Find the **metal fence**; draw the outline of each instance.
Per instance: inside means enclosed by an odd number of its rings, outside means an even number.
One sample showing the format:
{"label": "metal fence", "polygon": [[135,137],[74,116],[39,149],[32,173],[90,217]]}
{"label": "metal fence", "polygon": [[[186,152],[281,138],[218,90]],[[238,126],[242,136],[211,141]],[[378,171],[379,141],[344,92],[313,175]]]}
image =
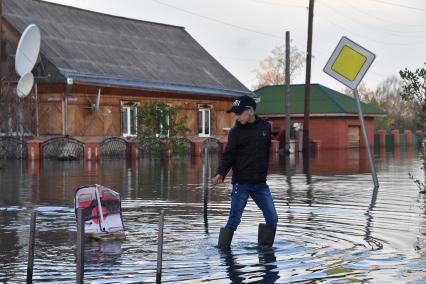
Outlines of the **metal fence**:
{"label": "metal fence", "polygon": [[65,136],[63,137],[57,137],[51,138],[45,141],[42,145],[42,154],[43,158],[51,159],[66,160],[76,160],[84,158],[84,143],[76,139],[69,137]]}
{"label": "metal fence", "polygon": [[219,140],[215,138],[210,137],[206,139],[205,139],[203,143],[203,148],[207,148],[210,152],[219,152],[220,150],[220,146],[221,144]]}
{"label": "metal fence", "polygon": [[28,150],[25,141],[15,137],[0,137],[0,159],[23,159],[27,158],[27,152]]}
{"label": "metal fence", "polygon": [[119,137],[110,137],[103,140],[100,145],[101,158],[110,159],[126,159],[129,154],[129,146],[128,142],[124,139]]}

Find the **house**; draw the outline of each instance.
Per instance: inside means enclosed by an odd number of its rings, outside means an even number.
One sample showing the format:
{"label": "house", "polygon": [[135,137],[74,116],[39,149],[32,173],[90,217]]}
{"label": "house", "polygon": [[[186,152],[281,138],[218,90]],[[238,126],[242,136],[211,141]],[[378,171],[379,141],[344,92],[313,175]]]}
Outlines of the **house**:
{"label": "house", "polygon": [[[344,94],[326,87],[320,84],[311,84],[311,91],[310,139],[319,141],[322,149],[340,149],[363,146],[362,138],[356,103],[353,97]],[[261,88],[255,91],[256,95],[260,98],[257,108],[259,115],[263,117],[268,117],[272,125],[273,131],[278,132],[285,129],[285,85],[275,85]],[[291,123],[303,124],[304,110],[304,98],[305,84],[294,84],[290,86],[290,105]],[[377,117],[382,117],[386,115],[385,111],[370,104],[362,103],[363,112],[370,145],[374,146],[374,119]]]}
{"label": "house", "polygon": [[[180,115],[187,118],[188,135],[199,137],[219,136],[225,134],[224,130],[233,125],[232,115],[225,112],[236,97],[243,95],[254,95],[213,57],[182,27],[119,17],[37,0],[1,0],[1,75],[14,76],[13,57],[21,34],[29,24],[35,23],[41,30],[41,49],[39,61],[33,71],[36,78],[37,104],[38,129],[40,136],[57,135],[83,136],[134,136],[136,132],[137,107],[149,101],[160,100],[172,106],[178,106],[182,108]],[[97,101],[98,93],[100,98],[98,111],[94,106]]]}

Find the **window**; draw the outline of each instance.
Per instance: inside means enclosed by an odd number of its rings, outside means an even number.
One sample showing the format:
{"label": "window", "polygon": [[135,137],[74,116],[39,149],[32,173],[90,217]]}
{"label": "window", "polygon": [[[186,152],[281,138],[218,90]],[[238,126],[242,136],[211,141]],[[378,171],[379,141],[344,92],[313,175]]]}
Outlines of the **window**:
{"label": "window", "polygon": [[359,126],[349,126],[348,129],[348,144],[349,148],[357,148],[359,147],[360,135],[360,131]]}
{"label": "window", "polygon": [[129,105],[128,103],[128,105],[124,105],[122,108],[122,116],[121,114],[122,120],[122,135],[125,137],[132,137],[136,136],[137,132],[137,106],[133,104]]}
{"label": "window", "polygon": [[209,137],[211,134],[211,123],[210,108],[204,108],[204,107],[198,109],[198,133],[200,137]]}
{"label": "window", "polygon": [[170,136],[170,118],[167,110],[164,110],[159,108],[158,110],[157,108],[158,113],[157,114],[157,131],[156,136],[162,138],[166,138]]}

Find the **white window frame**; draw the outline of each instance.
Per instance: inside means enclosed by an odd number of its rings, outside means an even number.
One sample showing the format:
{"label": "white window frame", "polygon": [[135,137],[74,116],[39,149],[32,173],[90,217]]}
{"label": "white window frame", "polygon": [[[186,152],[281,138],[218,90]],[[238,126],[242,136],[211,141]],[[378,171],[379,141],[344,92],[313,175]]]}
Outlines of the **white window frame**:
{"label": "white window frame", "polygon": [[[123,113],[124,109],[127,114],[127,133],[124,133],[124,129],[122,129],[122,136],[125,137],[136,137],[137,135],[137,105],[124,105],[121,110]],[[134,109],[135,117],[135,134],[131,133],[131,111],[132,107]],[[123,119],[123,118],[124,117],[120,118]],[[121,121],[122,123],[124,122],[122,121]]]}
{"label": "white window frame", "polygon": [[[211,135],[211,108],[207,107],[199,107],[197,111],[197,128],[198,136],[201,137],[210,137]],[[198,120],[198,116],[199,112],[202,112],[202,117],[201,115],[202,123],[202,133],[199,133],[199,127],[198,127],[200,122]],[[206,115],[207,111],[209,113],[208,118],[209,116],[208,127],[208,132],[206,135],[206,127],[205,129],[206,121]]]}
{"label": "white window frame", "polygon": [[[167,135],[162,137],[160,135],[160,133],[156,133],[156,137],[164,138],[169,138],[170,136],[170,128],[168,128]],[[166,120],[168,122],[166,122],[169,127],[170,125],[170,119],[169,115],[167,115]],[[163,124],[160,124],[160,129],[162,133],[162,128],[164,127]]]}

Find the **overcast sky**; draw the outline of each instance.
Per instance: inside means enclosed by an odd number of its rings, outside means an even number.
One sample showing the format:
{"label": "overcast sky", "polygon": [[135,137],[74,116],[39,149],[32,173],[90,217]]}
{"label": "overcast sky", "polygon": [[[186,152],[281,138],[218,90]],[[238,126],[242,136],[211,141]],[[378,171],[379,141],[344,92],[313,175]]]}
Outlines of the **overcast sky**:
{"label": "overcast sky", "polygon": [[[244,84],[251,89],[256,82],[254,70],[262,59],[267,56],[274,47],[285,44],[285,30],[290,31],[292,39],[299,49],[306,51],[308,11],[308,0],[49,0],[49,1],[115,15],[144,20],[182,26],[209,52]],[[376,54],[377,58],[364,79],[369,87],[374,88],[389,75],[398,75],[397,71],[406,67],[412,69],[421,67],[426,60],[426,0],[315,0],[312,76],[311,82],[323,84],[337,90],[343,90],[344,86],[325,74],[322,69],[341,36],[347,36]],[[305,69],[294,79],[295,83],[304,83]]]}

